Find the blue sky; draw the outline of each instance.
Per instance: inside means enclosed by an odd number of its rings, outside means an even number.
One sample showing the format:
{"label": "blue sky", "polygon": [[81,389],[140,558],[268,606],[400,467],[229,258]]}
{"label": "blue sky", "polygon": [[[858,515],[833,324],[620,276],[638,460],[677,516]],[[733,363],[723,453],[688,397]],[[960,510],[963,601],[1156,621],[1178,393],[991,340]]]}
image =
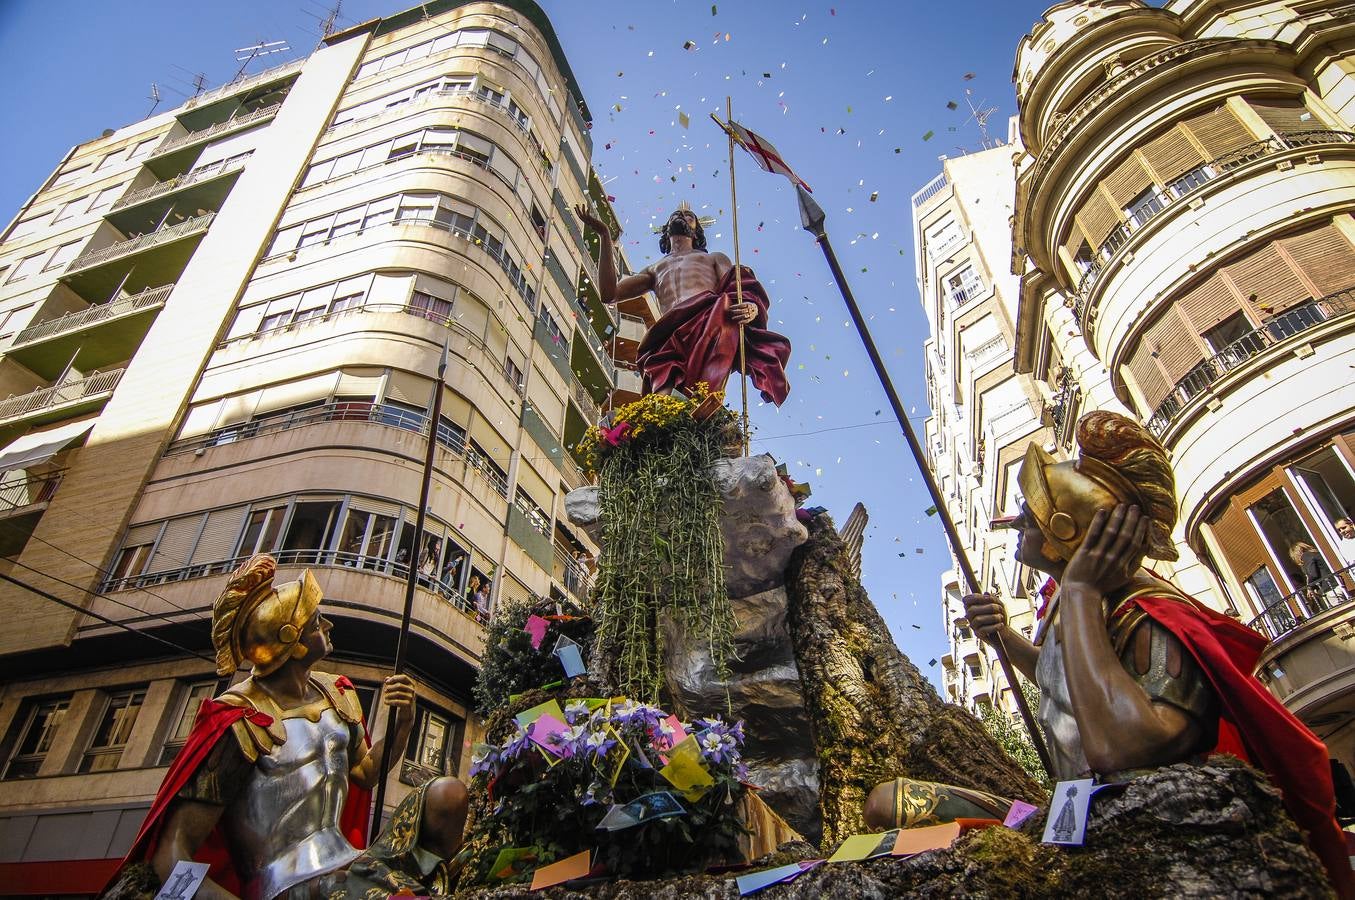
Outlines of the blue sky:
{"label": "blue sky", "polygon": [[[732,97],[736,119],[768,138],[806,181],[825,210],[832,242],[917,429],[926,416],[921,347],[927,331],[914,281],[909,196],[939,172],[938,155],[977,150],[981,135],[967,113],[966,88],[975,104],[995,107],[989,134],[1005,138],[1007,117],[1016,111],[1011,78],[1015,46],[1048,4],[1043,0],[891,0],[800,3],[673,0],[543,0],[594,116],[594,164],[607,182],[625,229],[621,240],[634,266],[644,265],[659,253],[648,226],[684,199],[719,221],[707,231],[712,247],[732,254],[726,143],[708,116]],[[811,504],[827,506],[840,524],[858,499],[872,514],[864,555],[865,584],[903,650],[936,682],[945,645],[939,609],[939,575],[949,564],[938,522],[922,513],[931,503],[817,246],[799,227],[794,195],[787,180],[761,172],[743,155],[737,157],[743,263],[754,268],[773,298],[772,321],[794,344],[789,374],[793,390],[784,408],[753,408],[754,452],[770,452],[815,489]],[[294,50],[250,65],[249,72],[313,50],[327,7],[319,0],[235,0],[229,3],[138,0],[60,4],[35,0],[0,2],[0,57],[8,62],[0,120],[0,217],[8,221],[73,145],[146,116],[153,81],[170,109],[191,94],[194,73],[204,73],[208,88],[230,80],[239,68],[233,50],[263,41],[287,40]],[[402,0],[344,0],[340,27],[408,8]]]}

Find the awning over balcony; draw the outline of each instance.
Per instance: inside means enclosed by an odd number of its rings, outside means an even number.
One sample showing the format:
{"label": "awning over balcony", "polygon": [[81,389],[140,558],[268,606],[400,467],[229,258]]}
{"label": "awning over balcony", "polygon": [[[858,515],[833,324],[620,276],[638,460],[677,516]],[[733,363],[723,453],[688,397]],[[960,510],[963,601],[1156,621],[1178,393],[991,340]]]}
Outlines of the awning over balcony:
{"label": "awning over balcony", "polygon": [[54,428],[23,435],[0,451],[0,473],[21,469],[48,461],[59,452],[74,442],[84,437],[95,425],[93,419],[61,425]]}

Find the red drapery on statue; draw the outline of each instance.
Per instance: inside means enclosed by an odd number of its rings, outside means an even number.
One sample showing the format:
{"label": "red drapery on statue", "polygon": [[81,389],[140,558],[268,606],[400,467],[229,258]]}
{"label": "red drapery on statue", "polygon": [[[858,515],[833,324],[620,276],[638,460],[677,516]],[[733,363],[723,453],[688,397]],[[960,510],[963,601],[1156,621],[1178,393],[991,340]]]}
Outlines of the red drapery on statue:
{"label": "red drapery on statue", "polygon": [[735,272],[741,270],[743,299],[758,306],[757,317],[744,327],[746,369],[763,400],[781,406],[790,391],[785,369],[791,350],[789,339],[767,329],[769,300],[764,290],[748,267],[731,268],[715,291],[701,292],[670,309],[646,334],[637,353],[647,392],[664,392],[675,388],[690,395],[698,382],[706,382],[712,390],[722,389],[731,372],[739,370],[739,327],[728,319],[727,309],[736,299]]}
{"label": "red drapery on statue", "polygon": [[[1180,599],[1168,596],[1141,596],[1130,599],[1116,612],[1118,616],[1134,605],[1175,635],[1195,658],[1219,697],[1222,710],[1218,751],[1235,753],[1265,771],[1282,793],[1285,806],[1299,827],[1307,833],[1308,844],[1322,861],[1340,898],[1355,898],[1355,886],[1344,836],[1335,819],[1335,800],[1327,747],[1253,676],[1254,667],[1268,641],[1261,634],[1184,596]],[[1237,753],[1238,742],[1246,753]]]}

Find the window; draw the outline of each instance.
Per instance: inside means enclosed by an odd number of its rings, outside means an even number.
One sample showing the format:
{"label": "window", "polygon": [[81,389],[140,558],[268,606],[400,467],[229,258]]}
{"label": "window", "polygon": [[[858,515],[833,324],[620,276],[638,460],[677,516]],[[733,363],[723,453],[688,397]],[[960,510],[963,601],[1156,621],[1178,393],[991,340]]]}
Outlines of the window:
{"label": "window", "polygon": [[359,564],[366,568],[378,568],[388,557],[393,543],[395,524],[393,516],[357,509],[349,509],[338,547],[343,555],[338,561],[342,564],[351,566]]}
{"label": "window", "polygon": [[359,292],[335,298],[331,304],[329,310],[330,315],[344,310],[361,306],[365,295],[361,292]]}
{"label": "window", "polygon": [[46,226],[48,214],[44,214],[17,222],[6,238],[6,241],[14,241],[38,232]]}
{"label": "window", "polygon": [[112,167],[125,159],[127,152],[126,147],[109,153],[103,157],[99,163],[94,167],[94,172],[102,171]]}
{"label": "window", "polygon": [[1094,252],[1088,243],[1084,239],[1078,247],[1074,260],[1074,264],[1081,273],[1085,274],[1096,265],[1096,261]]}
{"label": "window", "polygon": [[962,269],[946,277],[946,285],[953,306],[960,306],[977,297],[983,293],[985,286],[972,265],[965,265]]}
{"label": "window", "polygon": [[441,416],[438,424],[437,435],[438,442],[455,453],[463,453],[466,445],[466,430],[443,415]]}
{"label": "window", "polygon": [[110,577],[112,581],[116,582],[139,575],[145,572],[150,559],[153,542],[149,542],[123,548],[114,564]]}
{"label": "window", "polygon": [[61,245],[53,252],[51,258],[44,267],[43,272],[57,269],[64,269],[77,255],[77,251],[83,239]]}
{"label": "window", "polygon": [[1164,208],[1164,202],[1155,185],[1150,185],[1130,202],[1124,209],[1126,217],[1137,226],[1143,225]]}
{"label": "window", "polygon": [[374,201],[367,206],[362,226],[364,230],[374,226],[394,221],[398,198],[392,197]]}
{"label": "window", "polygon": [[929,255],[934,262],[943,258],[947,253],[960,245],[964,237],[957,220],[952,217],[927,230],[925,240]]}
{"label": "window", "polygon": [[504,368],[504,374],[516,392],[521,396],[525,390],[525,380],[523,372],[512,359],[505,359]]}
{"label": "window", "polygon": [[981,662],[977,659],[972,660],[967,662],[967,666],[970,677],[978,679],[983,677]]}
{"label": "window", "polygon": [[40,253],[31,255],[22,259],[14,266],[7,283],[14,283],[39,273],[42,269],[42,260],[48,253],[44,251]]}
{"label": "window", "polygon": [[247,557],[260,552],[267,552],[275,549],[285,510],[284,505],[265,509],[259,509],[252,511],[248,519],[245,530],[236,553],[235,557]]}
{"label": "window", "polygon": [[151,137],[143,140],[137,143],[128,156],[128,161],[136,160],[148,155],[160,138],[158,137]]}
{"label": "window", "polygon": [[282,550],[305,550],[324,549],[328,546],[336,525],[340,506],[339,501],[308,501],[295,503],[292,516],[282,543]]}
{"label": "window", "polygon": [[214,680],[206,680],[184,685],[184,694],[174,719],[174,726],[167,735],[157,765],[168,765],[175,758],[186,742],[203,701],[214,697],[221,687],[221,682]]}
{"label": "window", "polygon": [[65,187],[85,177],[89,172],[89,168],[87,165],[60,173],[53,180],[49,186],[48,190],[53,190]]}
{"label": "window", "polygon": [[431,221],[434,217],[434,212],[438,204],[438,197],[434,194],[406,194],[401,198],[398,210],[397,219],[402,222],[409,221]]}
{"label": "window", "polygon": [[266,316],[262,319],[258,331],[261,333],[285,326],[291,321],[293,315],[291,311],[287,311]]}
{"label": "window", "polygon": [[8,763],[4,775],[5,779],[31,778],[37,776],[68,710],[70,697],[38,701],[30,708],[21,728],[15,751]]}
{"label": "window", "polygon": [[130,735],[145,699],[145,689],[117,692],[110,696],[93,739],[81,762],[79,771],[88,773],[113,770],[117,768]]}
{"label": "window", "polygon": [[86,210],[87,204],[90,199],[90,195],[84,195],[64,203],[58,210],[53,220],[53,224],[64,222],[74,218]]}
{"label": "window", "polygon": [[415,290],[411,298],[410,309],[416,311],[416,315],[441,324],[446,324],[450,322],[453,305],[451,301],[438,298],[426,293]]}
{"label": "window", "polygon": [[406,758],[416,765],[443,775],[447,770],[447,750],[452,744],[453,721],[450,716],[427,706],[420,700],[416,713],[416,722],[406,752]]}
{"label": "window", "polygon": [[88,212],[94,212],[103,210],[113,205],[119,194],[125,186],[121,184],[102,190],[96,195],[94,200],[89,208]]}
{"label": "window", "polygon": [[305,247],[325,242],[328,238],[334,216],[330,215],[318,220],[307,223],[301,230],[298,247]]}
{"label": "window", "polygon": [[1203,337],[1215,353],[1220,352],[1253,331],[1253,326],[1242,311],[1237,311],[1203,333]]}
{"label": "window", "polygon": [[533,201],[530,208],[530,216],[533,227],[540,239],[544,241],[546,237],[546,219],[537,206]]}

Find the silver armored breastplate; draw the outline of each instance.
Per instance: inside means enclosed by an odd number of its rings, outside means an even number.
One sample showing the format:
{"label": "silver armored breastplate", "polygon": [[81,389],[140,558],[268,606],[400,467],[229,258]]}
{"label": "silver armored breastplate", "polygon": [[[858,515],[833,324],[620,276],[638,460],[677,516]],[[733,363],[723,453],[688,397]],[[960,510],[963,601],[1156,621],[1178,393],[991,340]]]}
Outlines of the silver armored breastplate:
{"label": "silver armored breastplate", "polygon": [[358,854],[339,829],[339,819],[348,792],[350,728],[333,708],[326,708],[315,723],[303,717],[283,719],[287,740],[260,757],[248,776],[249,782],[226,816],[226,833],[245,882],[243,900],[268,900],[309,879],[348,865]]}
{"label": "silver armored breastplate", "polygon": [[1083,749],[1079,728],[1073,712],[1065,671],[1062,646],[1052,622],[1048,627],[1039,653],[1036,670],[1036,682],[1041,692],[1038,717],[1045,733],[1056,780],[1068,780],[1086,777],[1089,767]]}

